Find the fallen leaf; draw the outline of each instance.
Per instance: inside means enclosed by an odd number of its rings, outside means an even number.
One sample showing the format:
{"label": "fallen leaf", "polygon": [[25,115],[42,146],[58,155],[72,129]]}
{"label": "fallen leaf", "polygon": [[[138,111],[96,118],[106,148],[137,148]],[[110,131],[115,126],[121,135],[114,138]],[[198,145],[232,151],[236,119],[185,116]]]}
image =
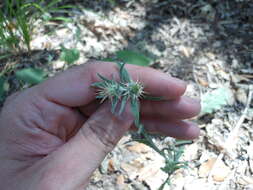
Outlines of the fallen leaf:
{"label": "fallen leaf", "polygon": [[124,183],[125,179],[123,175],[120,175],[118,176],[116,181],[117,185],[121,186],[125,184]]}
{"label": "fallen leaf", "polygon": [[125,62],[125,63],[137,65],[144,66],[149,66],[152,60],[148,57],[140,53],[135,52],[130,50],[124,50],[116,52],[116,57],[121,60]]}
{"label": "fallen leaf", "polygon": [[128,150],[132,152],[140,153],[144,153],[144,154],[150,151],[151,150],[147,145],[140,143],[136,143],[133,145],[131,145],[127,147]]}
{"label": "fallen leaf", "polygon": [[201,108],[202,106],[201,115],[203,115],[209,113],[211,113],[218,110],[224,106],[227,105],[232,104],[233,102],[234,96],[233,98],[233,93],[230,88],[225,87],[221,87],[221,88],[216,89],[203,95],[201,101]]}
{"label": "fallen leaf", "polygon": [[46,72],[40,69],[34,68],[27,68],[20,70],[16,71],[15,75],[19,80],[27,83],[31,85],[33,85],[37,84],[41,82],[46,78],[44,77],[48,74]]}
{"label": "fallen leaf", "polygon": [[225,165],[224,162],[220,161],[219,161],[218,165],[216,165],[212,174],[213,174],[212,177],[214,181],[219,182],[223,182],[227,176],[228,176],[230,172],[230,168]]}
{"label": "fallen leaf", "polygon": [[202,164],[201,165],[199,168],[198,175],[203,178],[203,177],[207,177],[211,170],[216,160],[216,158],[211,158]]}

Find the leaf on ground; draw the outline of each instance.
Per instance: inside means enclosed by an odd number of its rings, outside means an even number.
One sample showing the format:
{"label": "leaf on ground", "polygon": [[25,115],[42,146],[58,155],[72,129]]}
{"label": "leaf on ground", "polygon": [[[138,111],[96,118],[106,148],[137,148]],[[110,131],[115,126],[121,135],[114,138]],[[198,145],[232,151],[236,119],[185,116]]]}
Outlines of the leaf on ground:
{"label": "leaf on ground", "polygon": [[6,91],[8,91],[9,87],[9,85],[5,77],[4,76],[0,76],[0,100],[1,102],[4,98],[4,94],[5,96]]}
{"label": "leaf on ground", "polygon": [[140,53],[135,52],[130,50],[124,50],[116,52],[116,55],[117,59],[118,59],[128,64],[138,65],[143,66],[149,66],[151,63],[152,59]]}
{"label": "leaf on ground", "polygon": [[113,58],[107,57],[109,58],[105,58],[100,61],[109,62],[116,62],[118,61]]}
{"label": "leaf on ground", "polygon": [[225,87],[221,87],[205,94],[203,96],[201,99],[201,105],[202,109],[201,114],[202,115],[210,113],[214,113],[213,112],[218,110],[224,106],[230,104],[232,99],[233,99],[233,94],[231,90],[229,88]]}
{"label": "leaf on ground", "polygon": [[43,81],[47,74],[46,72],[40,69],[32,68],[25,68],[27,69],[23,69],[18,71],[17,70],[15,74],[18,80],[22,81],[31,85],[34,85],[39,83]]}
{"label": "leaf on ground", "polygon": [[80,53],[78,49],[74,48],[70,49],[68,49],[62,46],[61,53],[60,57],[62,61],[66,62],[68,64],[72,64],[77,61],[80,57]]}

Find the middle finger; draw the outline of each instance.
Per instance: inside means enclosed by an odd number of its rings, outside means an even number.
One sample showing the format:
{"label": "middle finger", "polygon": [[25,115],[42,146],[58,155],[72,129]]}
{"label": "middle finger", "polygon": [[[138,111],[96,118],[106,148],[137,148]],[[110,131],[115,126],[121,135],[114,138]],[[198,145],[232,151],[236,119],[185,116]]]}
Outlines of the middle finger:
{"label": "middle finger", "polygon": [[[184,96],[174,100],[158,101],[154,101],[142,100],[141,103],[141,116],[148,117],[157,117],[166,118],[183,119],[187,119],[196,116],[200,111],[200,102],[197,100]],[[100,104],[98,100],[96,100],[86,106],[80,108],[81,112],[87,116],[89,116],[95,112],[98,108]]]}

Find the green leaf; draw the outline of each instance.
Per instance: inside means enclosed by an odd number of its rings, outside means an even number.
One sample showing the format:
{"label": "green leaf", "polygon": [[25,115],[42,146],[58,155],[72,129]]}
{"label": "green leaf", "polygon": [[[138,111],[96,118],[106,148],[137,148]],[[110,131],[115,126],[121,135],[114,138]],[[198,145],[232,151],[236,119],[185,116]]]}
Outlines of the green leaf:
{"label": "green leaf", "polygon": [[23,70],[16,71],[15,76],[21,81],[22,81],[31,85],[34,85],[39,83],[43,81],[47,74],[47,73],[40,69],[32,68],[27,68],[25,69],[21,69]]}
{"label": "green leaf", "polygon": [[91,83],[91,87],[103,88],[106,87],[105,83],[103,82],[96,82],[92,84]]}
{"label": "green leaf", "polygon": [[122,98],[120,110],[119,113],[119,115],[121,115],[125,109],[128,98],[128,96],[125,96]]}
{"label": "green leaf", "polygon": [[147,100],[156,101],[161,101],[166,100],[166,98],[160,97],[156,97],[147,95],[143,95],[143,99]]}
{"label": "green leaf", "polygon": [[111,106],[112,104],[111,111],[114,115],[115,114],[116,108],[119,101],[120,100],[116,97],[113,97],[112,99]]}
{"label": "green leaf", "polygon": [[119,70],[120,76],[120,78],[123,83],[127,83],[131,82],[131,79],[129,74],[125,68],[124,69],[125,63],[117,63],[118,66],[120,71]]}
{"label": "green leaf", "polygon": [[201,114],[202,115],[209,113],[212,113],[220,109],[224,106],[230,104],[230,103],[233,98],[233,94],[229,88],[225,87],[221,87],[221,88],[216,89],[211,92],[204,94],[201,99],[201,105],[202,109]]}
{"label": "green leaf", "polygon": [[179,146],[177,147],[188,144],[192,144],[194,142],[191,140],[180,140],[176,139],[175,142],[175,146]]}
{"label": "green leaf", "polygon": [[78,49],[72,48],[73,49],[68,49],[63,46],[60,48],[62,48],[61,51],[62,51],[60,56],[61,60],[67,63],[68,64],[72,64],[77,61],[80,57],[80,53]]}
{"label": "green leaf", "polygon": [[71,22],[72,20],[72,19],[64,17],[53,17],[48,20],[55,21],[61,21],[67,23]]}
{"label": "green leaf", "polygon": [[143,66],[149,66],[152,60],[148,57],[144,55],[143,54],[128,50],[121,50],[123,51],[119,51],[116,53],[116,57],[120,60],[128,64],[131,64]]}
{"label": "green leaf", "polygon": [[135,119],[134,124],[135,122],[136,127],[139,127],[140,119],[140,113],[139,115],[140,109],[139,100],[134,98],[131,98],[131,109]]}
{"label": "green leaf", "polygon": [[168,186],[169,184],[170,186],[171,181],[170,183],[170,177],[169,179],[170,175],[165,181],[159,188],[158,190],[164,190],[164,189],[167,183]]}
{"label": "green leaf", "polygon": [[114,83],[113,82],[112,80],[108,79],[101,75],[102,74],[97,73],[98,77],[102,80],[110,84]]}
{"label": "green leaf", "polygon": [[9,85],[5,77],[0,75],[0,101],[3,101],[5,93],[6,93],[7,90],[8,92],[9,86]]}

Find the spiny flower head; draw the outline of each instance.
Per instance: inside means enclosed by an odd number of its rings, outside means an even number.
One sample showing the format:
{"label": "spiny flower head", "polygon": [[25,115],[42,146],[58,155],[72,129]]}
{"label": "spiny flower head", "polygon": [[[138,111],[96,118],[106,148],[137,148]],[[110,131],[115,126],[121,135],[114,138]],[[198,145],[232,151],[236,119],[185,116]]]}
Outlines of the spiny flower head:
{"label": "spiny flower head", "polygon": [[112,81],[110,83],[105,81],[102,86],[99,87],[97,94],[97,98],[103,99],[100,101],[102,102],[106,99],[110,99],[111,101],[114,97],[119,98],[120,98],[121,95],[119,83],[118,85],[116,82]]}
{"label": "spiny flower head", "polygon": [[132,96],[138,99],[142,97],[143,96],[145,92],[144,93],[144,88],[142,84],[138,81],[132,81],[129,83],[125,84],[126,86],[126,90],[127,88],[126,92],[130,97]]}

